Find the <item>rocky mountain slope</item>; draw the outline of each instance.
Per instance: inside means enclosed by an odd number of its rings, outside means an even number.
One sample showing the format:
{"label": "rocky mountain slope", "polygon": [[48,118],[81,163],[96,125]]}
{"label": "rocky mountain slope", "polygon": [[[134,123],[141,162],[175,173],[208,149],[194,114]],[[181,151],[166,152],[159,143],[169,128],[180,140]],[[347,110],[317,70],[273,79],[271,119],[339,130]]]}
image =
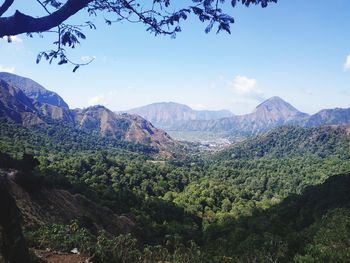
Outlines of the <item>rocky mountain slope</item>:
{"label": "rocky mountain slope", "polygon": [[22,90],[15,87],[4,80],[0,79],[0,117],[4,117],[12,120],[25,126],[29,126],[41,124],[45,124],[45,119],[50,119],[54,120],[63,121],[66,123],[73,123],[73,117],[69,108],[56,106],[51,104],[44,103],[31,98],[26,95]]}
{"label": "rocky mountain slope", "polygon": [[0,72],[0,79],[2,79],[8,83],[12,86],[23,91],[26,96],[39,102],[56,106],[61,107],[68,108],[67,104],[57,93],[50,91],[46,89],[38,83],[28,78],[23,77],[10,73]]}
{"label": "rocky mountain slope", "polygon": [[[40,125],[47,125],[53,122],[60,123],[89,132],[93,132],[102,136],[109,136],[119,140],[153,146],[165,155],[169,155],[170,148],[176,146],[176,142],[164,131],[156,128],[149,122],[139,116],[127,114],[116,114],[102,106],[97,106],[81,109],[70,110],[68,107],[55,105],[43,102],[41,95],[36,96],[33,90],[29,98],[21,88],[17,88],[1,79],[0,82],[0,118],[6,118],[26,127],[30,127]],[[17,83],[21,83],[22,76],[19,81],[15,81],[16,77],[12,75],[12,82]],[[34,99],[39,98],[41,101]]]}
{"label": "rocky mountain slope", "polygon": [[173,102],[160,102],[133,109],[127,111],[127,113],[136,114],[141,116],[149,121],[157,127],[165,129],[175,129],[178,125],[187,121],[194,120],[211,120],[234,116],[231,112],[227,110],[214,111],[204,110],[195,110],[186,105],[181,104]]}
{"label": "rocky mountain slope", "polygon": [[130,232],[135,224],[129,218],[117,215],[111,210],[98,204],[82,195],[78,194],[73,194],[66,190],[43,187],[38,188],[33,191],[27,189],[18,183],[16,178],[18,171],[14,170],[0,170],[0,176],[5,177],[7,182],[7,189],[11,195],[15,200],[17,205],[21,212],[24,224],[28,228],[36,227],[47,224],[58,223],[68,224],[73,220],[80,219],[88,222],[92,222],[91,230],[96,231],[104,229],[113,234]]}
{"label": "rocky mountain slope", "polygon": [[111,136],[115,138],[152,146],[163,151],[175,146],[176,144],[172,138],[164,131],[156,128],[148,121],[137,115],[123,114],[117,114],[102,106],[99,105],[83,109],[72,110],[73,113],[75,124],[81,129],[89,131],[95,131],[99,133],[103,136]]}
{"label": "rocky mountain slope", "polygon": [[[0,168],[0,194],[1,198],[0,207],[1,211],[0,222],[0,239],[1,243],[0,258],[0,262],[39,262],[32,257],[28,252],[27,244],[22,233],[22,225],[26,230],[52,224],[70,224],[73,220],[82,224],[93,233],[103,230],[113,235],[131,233],[135,227],[135,223],[130,219],[124,215],[120,216],[116,214],[112,210],[101,205],[79,194],[73,194],[66,190],[51,188],[41,185],[36,184],[35,191],[27,185],[19,182],[18,176],[30,176],[31,173],[25,174],[26,172],[10,169],[6,169]],[[40,262],[64,262],[62,261],[53,261],[40,253],[35,253],[42,259],[48,259]],[[61,260],[66,258],[61,256],[56,258]],[[83,262],[81,261],[63,261],[66,262]],[[69,258],[76,259],[77,257],[70,256]],[[32,181],[29,183],[33,185],[36,183]]]}
{"label": "rocky mountain slope", "polygon": [[35,125],[43,122],[39,115],[39,111],[36,108],[32,100],[27,97],[21,90],[16,89],[8,84],[8,83],[0,79],[0,116],[10,119],[16,122],[16,123],[20,123],[26,126],[33,124]]}

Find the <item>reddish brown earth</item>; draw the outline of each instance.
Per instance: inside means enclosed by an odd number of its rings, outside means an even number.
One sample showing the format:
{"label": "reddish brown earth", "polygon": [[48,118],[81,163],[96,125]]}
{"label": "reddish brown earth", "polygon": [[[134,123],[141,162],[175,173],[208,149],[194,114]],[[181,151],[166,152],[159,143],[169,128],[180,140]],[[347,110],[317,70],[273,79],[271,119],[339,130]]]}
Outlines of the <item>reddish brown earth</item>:
{"label": "reddish brown earth", "polygon": [[35,250],[35,254],[45,262],[50,263],[85,263],[90,262],[88,257],[81,255],[73,254],[61,253],[49,251]]}

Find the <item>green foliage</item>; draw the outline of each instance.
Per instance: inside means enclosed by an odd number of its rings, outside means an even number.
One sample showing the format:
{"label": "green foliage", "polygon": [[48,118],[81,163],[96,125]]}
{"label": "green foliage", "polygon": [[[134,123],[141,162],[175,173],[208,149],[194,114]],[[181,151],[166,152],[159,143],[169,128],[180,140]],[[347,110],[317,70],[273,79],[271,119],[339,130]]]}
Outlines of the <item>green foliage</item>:
{"label": "green foliage", "polygon": [[160,245],[152,246],[148,245],[141,249],[137,239],[133,237],[129,234],[125,235],[112,236],[105,231],[101,231],[95,239],[86,229],[80,227],[75,221],[69,225],[62,225],[56,224],[42,227],[35,231],[31,231],[26,233],[30,245],[39,248],[56,250],[66,252],[70,252],[73,248],[77,248],[79,252],[85,253],[93,256],[95,262],[122,263],[143,263],[147,262],[152,263],[165,261],[182,263],[193,262],[203,262],[200,249],[194,242],[189,242],[186,246],[178,242],[176,238],[167,241],[167,248]]}
{"label": "green foliage", "polygon": [[29,129],[18,125],[6,120],[0,119],[0,148],[4,152],[9,153],[15,156],[19,153],[25,152],[37,155],[45,155],[45,156],[74,154],[78,152],[87,152],[106,151],[112,154],[122,154],[126,156],[135,156],[135,153],[147,155],[153,154],[157,151],[151,147],[119,140],[109,137],[102,137],[98,134],[90,133],[65,125],[58,123],[53,123],[43,126],[36,126]]}
{"label": "green foliage", "polygon": [[15,177],[15,182],[25,189],[30,192],[34,192],[36,190],[41,186],[43,179],[34,173],[33,170],[39,165],[39,161],[32,155],[24,153],[20,159],[16,159],[7,154],[0,151],[0,168],[11,169],[16,169],[17,171],[12,173]]}
{"label": "green foliage", "polygon": [[113,238],[109,238],[105,232],[103,232],[97,237],[97,242],[95,248],[95,255],[97,259],[101,262],[119,263],[136,262],[140,262],[141,254],[137,247],[137,240],[129,235],[120,235]]}
{"label": "green foliage", "polygon": [[330,211],[325,215],[323,216],[321,220],[310,227],[311,231],[315,232],[312,242],[305,247],[305,255],[301,256],[297,255],[295,259],[296,262],[328,262],[332,263],[341,262],[349,262],[350,258],[350,209],[335,209]]}
{"label": "green foliage", "polygon": [[103,231],[94,235],[77,224],[45,226],[27,233],[31,246],[66,251],[76,247],[81,251],[93,255],[101,262],[293,262],[349,262],[350,197],[348,189],[350,182],[348,175],[335,176],[341,174],[350,174],[349,138],[342,128],[326,127],[314,129],[281,128],[262,137],[252,139],[234,147],[235,157],[232,161],[232,152],[222,158],[210,160],[198,157],[185,160],[155,161],[131,152],[115,142],[106,140],[96,141],[93,134],[80,133],[73,129],[53,127],[46,129],[26,129],[4,122],[0,126],[0,168],[14,168],[18,171],[18,178],[26,179],[24,185],[33,183],[37,186],[62,188],[84,195],[98,204],[108,207],[118,214],[124,214],[137,224],[132,234],[115,236]]}
{"label": "green foliage", "polygon": [[215,213],[228,213],[235,217],[239,217],[243,215],[250,215],[254,209],[259,208],[265,209],[279,202],[291,194],[300,194],[307,186],[320,184],[324,182],[330,175],[350,172],[350,161],[340,159],[336,157],[321,158],[310,156],[303,157],[276,159],[240,160],[220,162],[211,165],[206,170],[203,177],[190,183],[182,192],[176,193],[166,193],[165,198],[174,202],[183,207],[188,211],[209,219]]}
{"label": "green foliage", "polygon": [[69,225],[62,225],[58,224],[48,225],[40,227],[37,231],[31,231],[26,233],[27,239],[30,245],[34,247],[45,249],[49,248],[50,249],[65,252],[69,252],[73,249],[77,247],[80,252],[87,253],[91,253],[93,237],[86,229],[79,227],[78,222],[73,222]]}
{"label": "green foliage", "polygon": [[[350,195],[348,188],[350,184],[350,175],[340,175],[328,179],[324,184],[307,188],[302,195],[291,195],[279,204],[265,210],[255,210],[251,216],[236,218],[226,214],[216,218],[204,231],[206,250],[215,255],[230,255],[240,262],[247,262],[247,257],[259,259],[258,262],[265,262],[269,258],[280,258],[275,262],[291,262],[294,257],[301,262],[347,262],[348,252],[349,219]],[[299,256],[304,252],[305,256]],[[262,257],[267,258],[262,261]],[[311,259],[316,261],[306,261]]]}
{"label": "green foliage", "polygon": [[309,128],[304,128],[296,126],[285,127],[281,127],[273,130],[264,135],[251,138],[241,143],[236,144],[229,148],[217,154],[216,158],[220,160],[245,159],[263,158],[275,158],[292,157],[308,155],[314,155],[323,158],[332,155],[336,155],[343,159],[348,159],[350,156],[349,149],[350,141],[350,137],[345,127],[334,127],[330,126]]}

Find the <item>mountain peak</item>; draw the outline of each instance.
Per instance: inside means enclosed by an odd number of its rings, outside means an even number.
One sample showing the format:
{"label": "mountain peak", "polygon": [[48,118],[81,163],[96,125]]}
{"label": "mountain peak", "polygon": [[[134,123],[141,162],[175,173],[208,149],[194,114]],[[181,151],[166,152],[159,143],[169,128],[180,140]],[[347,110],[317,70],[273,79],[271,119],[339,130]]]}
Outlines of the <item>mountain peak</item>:
{"label": "mountain peak", "polygon": [[291,105],[280,97],[278,96],[274,96],[264,101],[257,106],[256,109],[267,106],[270,106],[281,105],[289,106],[293,107]]}
{"label": "mountain peak", "polygon": [[260,104],[256,107],[255,112],[267,111],[268,112],[276,112],[287,113],[287,112],[295,114],[298,113],[300,113],[300,111],[298,110],[289,103],[277,96],[275,96],[266,100]]}
{"label": "mountain peak", "polygon": [[302,119],[308,116],[307,114],[301,112],[294,107],[289,103],[277,96],[273,96],[275,97],[270,98],[258,105],[253,113],[246,116],[245,115],[245,119],[254,122],[254,128],[253,130],[257,131],[266,130],[266,127],[273,127]]}
{"label": "mountain peak", "polygon": [[281,102],[288,103],[280,97],[278,96],[274,96],[266,100],[266,102]]}

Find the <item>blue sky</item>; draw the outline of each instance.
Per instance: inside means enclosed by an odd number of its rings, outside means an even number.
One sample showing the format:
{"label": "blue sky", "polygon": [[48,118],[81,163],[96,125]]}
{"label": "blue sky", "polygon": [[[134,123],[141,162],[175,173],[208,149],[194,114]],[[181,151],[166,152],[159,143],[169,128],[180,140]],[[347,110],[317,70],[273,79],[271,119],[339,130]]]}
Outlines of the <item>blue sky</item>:
{"label": "blue sky", "polygon": [[[45,62],[35,64],[36,55],[40,51],[51,48],[52,36],[46,34],[42,37],[29,38],[21,34],[10,44],[0,39],[0,69],[7,70],[33,79],[62,96],[72,108],[83,107],[93,104],[103,104],[113,110],[122,110],[154,102],[165,101],[173,101],[187,104],[197,109],[228,109],[237,114],[249,113],[261,100],[274,96],[280,96],[301,110],[310,113],[314,113],[323,108],[350,107],[350,0],[321,1],[317,0],[279,0],[278,4],[272,5],[265,9],[257,7],[246,8],[241,6],[237,8],[228,8],[227,11],[234,16],[236,23],[231,27],[232,34],[220,33],[204,34],[205,25],[192,18],[182,24],[183,31],[174,39],[167,37],[150,35],[142,24],[130,24],[125,22],[107,26],[100,19],[96,20],[97,30],[86,30],[87,40],[70,53],[72,58],[78,61],[85,57],[96,57],[93,63],[72,73],[72,66],[49,65]],[[35,0],[29,0],[14,8],[40,16],[42,12]],[[87,21],[87,16],[80,12],[74,21]],[[12,8],[8,14],[14,13]]]}

